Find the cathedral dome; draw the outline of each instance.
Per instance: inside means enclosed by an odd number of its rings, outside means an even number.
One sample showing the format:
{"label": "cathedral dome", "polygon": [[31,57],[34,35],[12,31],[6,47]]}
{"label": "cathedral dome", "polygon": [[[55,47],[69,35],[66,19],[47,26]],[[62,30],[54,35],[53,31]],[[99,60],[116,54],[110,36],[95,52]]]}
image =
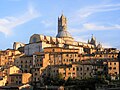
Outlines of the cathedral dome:
{"label": "cathedral dome", "polygon": [[69,32],[65,31],[60,31],[57,35],[56,37],[61,38],[72,38],[72,37]]}

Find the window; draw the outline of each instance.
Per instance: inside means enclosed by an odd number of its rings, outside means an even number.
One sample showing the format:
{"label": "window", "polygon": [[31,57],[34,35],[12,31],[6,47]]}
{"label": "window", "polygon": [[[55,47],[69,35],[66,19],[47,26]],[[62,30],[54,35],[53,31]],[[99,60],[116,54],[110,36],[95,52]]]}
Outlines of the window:
{"label": "window", "polygon": [[39,61],[41,62],[42,60],[40,57]]}
{"label": "window", "polygon": [[111,61],[110,64],[111,66]]}
{"label": "window", "polygon": [[23,63],[23,61],[20,62]]}
{"label": "window", "polygon": [[116,69],[116,67],[112,68],[115,69]]}
{"label": "window", "polygon": [[41,67],[44,65],[40,64]]}
{"label": "window", "polygon": [[53,49],[52,51],[54,52],[56,50]]}
{"label": "window", "polygon": [[21,84],[21,81],[19,81],[19,84]]}
{"label": "window", "polygon": [[34,74],[37,75],[37,73]]}
{"label": "window", "polygon": [[116,65],[116,63],[113,64]]}
{"label": "window", "polygon": [[87,72],[89,69],[89,67],[87,67]]}
{"label": "window", "polygon": [[18,79],[18,76],[16,76],[16,79]]}
{"label": "window", "polygon": [[74,74],[76,73],[71,73]]}
{"label": "window", "polygon": [[28,61],[24,62],[27,63],[27,62]]}
{"label": "window", "polygon": [[109,67],[109,69],[112,69],[112,67]]}
{"label": "window", "polygon": [[36,61],[38,62],[40,60],[37,59]]}
{"label": "window", "polygon": [[27,73],[27,70],[25,70],[25,73]]}
{"label": "window", "polygon": [[114,73],[117,75],[117,72]]}
{"label": "window", "polygon": [[35,36],[32,41],[34,44],[37,40],[37,38]]}
{"label": "window", "polygon": [[39,77],[38,80],[39,82]]}
{"label": "window", "polygon": [[82,71],[82,68],[79,69]]}
{"label": "window", "polygon": [[75,70],[75,67],[73,67],[73,70]]}
{"label": "window", "polygon": [[77,66],[77,71],[79,71],[79,68]]}
{"label": "window", "polygon": [[36,78],[34,78],[34,81],[36,81]]}
{"label": "window", "polygon": [[11,78],[11,82],[14,82],[14,80],[15,79]]}
{"label": "window", "polygon": [[15,53],[12,53],[12,57],[14,54]]}
{"label": "window", "polygon": [[71,59],[71,62],[73,62],[73,59]]}

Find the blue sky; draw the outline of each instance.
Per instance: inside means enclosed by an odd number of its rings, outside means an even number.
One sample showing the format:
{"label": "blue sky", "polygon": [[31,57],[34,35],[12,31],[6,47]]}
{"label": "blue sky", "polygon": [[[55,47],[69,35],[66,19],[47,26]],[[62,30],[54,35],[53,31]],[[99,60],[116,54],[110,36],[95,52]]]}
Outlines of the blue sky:
{"label": "blue sky", "polygon": [[57,17],[61,15],[62,11],[67,18],[68,20],[68,30],[77,41],[87,42],[87,40],[91,37],[92,33],[96,38],[98,43],[100,42],[102,43],[104,47],[116,47],[120,49],[120,39],[119,41],[120,35],[120,0],[0,0],[0,49],[3,49],[12,48],[13,41],[14,42],[22,42],[27,44],[29,41],[30,36],[36,33],[37,34],[41,34],[55,37],[57,33]]}

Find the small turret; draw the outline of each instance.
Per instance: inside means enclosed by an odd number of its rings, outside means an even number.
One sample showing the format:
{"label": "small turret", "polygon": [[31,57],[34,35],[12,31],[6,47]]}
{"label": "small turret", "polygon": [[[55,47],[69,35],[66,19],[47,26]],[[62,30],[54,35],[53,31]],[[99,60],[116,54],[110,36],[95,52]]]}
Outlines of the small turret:
{"label": "small turret", "polygon": [[88,38],[88,45],[90,41]]}
{"label": "small turret", "polygon": [[103,48],[102,47],[101,43],[99,41],[99,45],[98,43],[97,47],[99,49]]}
{"label": "small turret", "polygon": [[90,39],[89,44],[91,44],[95,46],[96,48],[96,39],[93,35],[92,33],[91,41]]}

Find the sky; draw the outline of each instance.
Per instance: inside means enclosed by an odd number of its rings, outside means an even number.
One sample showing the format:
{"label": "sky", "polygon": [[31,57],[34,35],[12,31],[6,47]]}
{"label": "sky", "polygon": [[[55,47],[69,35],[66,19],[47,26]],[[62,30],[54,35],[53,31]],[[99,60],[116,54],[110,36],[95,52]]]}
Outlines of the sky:
{"label": "sky", "polygon": [[120,49],[120,0],[0,0],[0,50],[3,50],[8,48],[12,48],[13,43],[16,42],[21,42],[27,44],[29,43],[30,36],[34,34],[41,34],[55,37],[57,33],[57,20],[59,16],[63,13],[67,18],[68,28],[67,28],[76,41],[85,42],[86,42],[91,38],[92,34],[96,37],[97,42],[102,44],[104,48],[105,47],[111,47]]}

